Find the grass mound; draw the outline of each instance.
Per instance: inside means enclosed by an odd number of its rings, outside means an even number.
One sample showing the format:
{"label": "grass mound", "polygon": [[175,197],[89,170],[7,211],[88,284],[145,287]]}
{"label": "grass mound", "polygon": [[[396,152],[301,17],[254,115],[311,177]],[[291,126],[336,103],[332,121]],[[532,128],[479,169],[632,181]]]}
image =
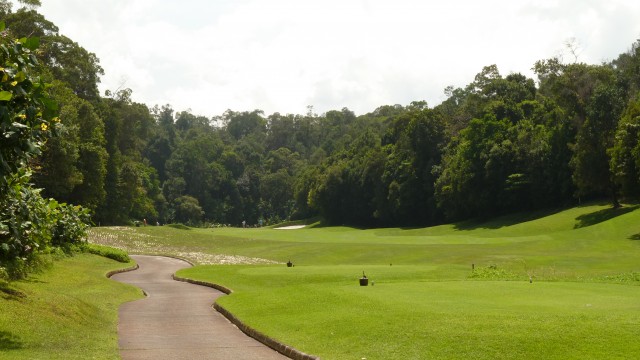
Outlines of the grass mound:
{"label": "grass mound", "polygon": [[177,224],[168,224],[165,226],[172,228],[182,230],[191,230],[191,228],[183,224],[179,224],[179,223]]}
{"label": "grass mound", "polygon": [[138,289],[107,279],[105,273],[125,266],[112,260],[88,254],[80,254],[73,257],[55,261],[52,267],[25,280],[13,282],[0,290],[0,359],[118,359],[117,318],[118,308],[121,303],[143,297]]}

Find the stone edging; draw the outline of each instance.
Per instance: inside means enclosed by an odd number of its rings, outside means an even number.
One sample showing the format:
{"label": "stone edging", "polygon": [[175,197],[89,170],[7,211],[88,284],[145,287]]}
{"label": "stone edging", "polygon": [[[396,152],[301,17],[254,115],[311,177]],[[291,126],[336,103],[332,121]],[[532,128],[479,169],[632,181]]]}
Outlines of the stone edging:
{"label": "stone edging", "polygon": [[251,337],[280,353],[294,360],[320,360],[320,358],[316,356],[307,354],[289,346],[283,344],[277,341],[246,325],[226,309],[216,303],[214,303],[213,307],[246,334]]}
{"label": "stone edging", "polygon": [[172,276],[174,280],[182,282],[185,282],[197,285],[213,288],[224,293],[228,295],[229,295],[233,292],[231,290],[223,286],[216,284],[206,282],[197,280],[195,280],[179,277],[174,274]]}
{"label": "stone edging", "polygon": [[121,273],[133,271],[138,269],[139,267],[138,263],[134,266],[122,269],[116,270],[111,271],[107,272],[106,276],[107,278],[111,278],[114,275]]}
{"label": "stone edging", "polygon": [[[248,326],[227,310],[215,302],[212,307],[224,316],[244,333],[274,350],[294,360],[320,360],[320,358],[316,356],[307,354],[277,341]],[[216,284],[195,280],[178,277],[173,274],[173,279],[175,280],[213,288],[222,292],[228,295],[232,293],[230,289]]]}

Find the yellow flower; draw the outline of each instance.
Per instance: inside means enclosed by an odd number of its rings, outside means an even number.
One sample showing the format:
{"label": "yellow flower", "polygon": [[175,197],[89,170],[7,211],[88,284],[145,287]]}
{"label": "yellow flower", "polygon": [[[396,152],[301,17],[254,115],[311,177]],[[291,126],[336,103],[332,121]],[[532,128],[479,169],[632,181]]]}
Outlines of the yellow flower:
{"label": "yellow flower", "polygon": [[47,131],[48,127],[49,126],[45,123],[42,123],[41,126],[41,130],[43,131]]}
{"label": "yellow flower", "polygon": [[61,121],[59,117],[54,117],[52,120],[53,122],[58,123]]}
{"label": "yellow flower", "polygon": [[22,119],[26,119],[27,118],[26,114],[19,114],[18,117]]}
{"label": "yellow flower", "polygon": [[15,86],[19,83],[17,81],[13,81],[12,83],[11,81],[11,86]]}

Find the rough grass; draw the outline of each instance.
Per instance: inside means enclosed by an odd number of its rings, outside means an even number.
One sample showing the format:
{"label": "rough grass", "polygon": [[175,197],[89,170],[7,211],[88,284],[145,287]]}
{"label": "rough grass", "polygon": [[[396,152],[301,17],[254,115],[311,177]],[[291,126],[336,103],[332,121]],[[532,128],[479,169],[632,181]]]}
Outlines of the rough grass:
{"label": "rough grass", "polygon": [[93,228],[89,230],[89,237],[90,245],[100,245],[121,250],[131,254],[160,255],[172,256],[184,259],[196,264],[273,264],[278,262],[266,259],[249,257],[236,254],[232,251],[227,253],[218,253],[214,250],[206,251],[202,246],[211,245],[209,234],[193,231],[187,233],[183,230],[168,226],[156,227],[149,226],[140,228],[126,227]]}
{"label": "rough grass", "polygon": [[105,275],[108,271],[128,266],[109,259],[89,254],[80,254],[73,257],[54,262],[52,267],[23,281],[14,282],[0,289],[0,359],[118,359],[117,318],[117,309],[121,303],[143,297],[141,292],[136,288],[107,279]]}
{"label": "rough grass", "polygon": [[[565,359],[640,358],[639,330],[640,310],[638,306],[640,271],[640,210],[634,207],[611,211],[607,205],[591,205],[563,211],[509,216],[482,223],[473,222],[418,229],[380,229],[362,230],[344,227],[324,227],[290,230],[222,228],[185,231],[163,227],[93,230],[92,241],[105,243],[105,239],[117,240],[119,246],[136,251],[184,256],[198,264],[225,264],[224,259],[238,257],[238,266],[204,266],[180,271],[180,275],[221,284],[234,290],[234,294],[220,299],[220,303],[250,325],[303,351],[329,359],[483,359],[510,358]],[[365,270],[373,286],[359,288],[357,280]],[[279,263],[275,265],[249,265],[260,261]],[[283,266],[289,259],[297,266],[290,268]]]}

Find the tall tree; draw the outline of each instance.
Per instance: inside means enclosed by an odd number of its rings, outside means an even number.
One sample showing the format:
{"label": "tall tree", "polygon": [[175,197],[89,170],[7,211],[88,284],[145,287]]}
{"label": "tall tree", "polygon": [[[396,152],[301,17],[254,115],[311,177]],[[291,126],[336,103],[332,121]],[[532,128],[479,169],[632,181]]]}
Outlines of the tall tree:
{"label": "tall tree", "polygon": [[616,184],[620,189],[622,195],[629,199],[636,200],[640,197],[640,96],[634,101],[630,102],[625,110],[617,128],[614,141],[614,145],[610,150],[611,161],[610,168]]}
{"label": "tall tree", "polygon": [[105,184],[106,170],[106,166],[108,159],[108,154],[105,148],[104,129],[104,124],[102,120],[96,113],[92,105],[83,99],[78,107],[79,131],[79,155],[77,167],[82,175],[82,182],[75,187],[72,193],[71,200],[74,203],[81,204],[95,211],[103,202],[106,196]]}
{"label": "tall tree", "polygon": [[110,224],[115,223],[127,223],[130,219],[139,217],[154,218],[159,214],[152,204],[162,202],[159,182],[156,170],[148,165],[143,158],[143,152],[151,135],[155,122],[148,109],[145,105],[131,102],[131,90],[126,89],[111,95],[114,97],[104,99],[100,102],[99,113],[104,120],[105,128],[105,148],[108,154],[105,182],[106,200],[97,210],[97,217],[99,221]]}
{"label": "tall tree", "polygon": [[385,220],[389,223],[402,224],[433,224],[439,217],[439,211],[436,206],[434,185],[436,178],[435,169],[441,162],[442,153],[446,143],[444,123],[438,112],[427,108],[419,108],[413,107],[403,114],[397,117],[384,138],[390,145],[388,159],[382,179],[387,189],[387,196],[388,204],[379,204],[378,214],[387,213],[390,218]]}
{"label": "tall tree", "polygon": [[610,74],[608,79],[599,81],[595,84],[585,107],[585,121],[579,129],[574,148],[574,155],[570,163],[574,169],[573,178],[578,190],[578,195],[582,196],[597,195],[595,196],[609,195],[614,206],[619,207],[618,192],[610,170],[610,158],[607,152],[614,144],[614,135],[623,107],[623,102],[620,91],[615,85],[615,80],[612,70],[605,68],[600,71]]}

